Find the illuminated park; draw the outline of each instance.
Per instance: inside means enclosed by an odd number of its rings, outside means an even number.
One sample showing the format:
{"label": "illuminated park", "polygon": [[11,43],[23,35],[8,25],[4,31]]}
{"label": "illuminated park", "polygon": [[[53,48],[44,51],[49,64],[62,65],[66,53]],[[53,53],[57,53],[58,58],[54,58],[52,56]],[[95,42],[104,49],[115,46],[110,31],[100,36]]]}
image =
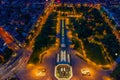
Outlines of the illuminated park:
{"label": "illuminated park", "polygon": [[120,80],[120,0],[102,0],[104,1],[98,0],[1,0],[0,3],[0,80]]}

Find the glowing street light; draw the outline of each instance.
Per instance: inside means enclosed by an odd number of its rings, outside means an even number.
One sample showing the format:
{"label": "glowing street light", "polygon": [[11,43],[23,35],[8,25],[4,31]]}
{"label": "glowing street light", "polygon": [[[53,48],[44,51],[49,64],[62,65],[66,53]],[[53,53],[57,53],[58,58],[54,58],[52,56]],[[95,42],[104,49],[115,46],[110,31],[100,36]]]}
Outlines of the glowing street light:
{"label": "glowing street light", "polygon": [[81,71],[82,75],[89,76],[91,76],[90,71],[88,68],[85,68],[81,69]]}
{"label": "glowing street light", "polygon": [[37,73],[36,71],[36,76],[45,76],[46,74],[46,69],[42,68],[44,69],[38,69]]}

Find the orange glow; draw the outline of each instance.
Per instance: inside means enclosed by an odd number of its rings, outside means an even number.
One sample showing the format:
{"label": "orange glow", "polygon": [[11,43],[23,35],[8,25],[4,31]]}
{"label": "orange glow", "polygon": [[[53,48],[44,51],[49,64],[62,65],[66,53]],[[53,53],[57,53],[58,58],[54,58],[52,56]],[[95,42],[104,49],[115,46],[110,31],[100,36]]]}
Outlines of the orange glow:
{"label": "orange glow", "polygon": [[28,64],[27,66],[27,70],[28,68],[30,72],[27,74],[31,75],[29,76],[33,78],[38,78],[46,75],[46,71],[44,67],[45,66],[39,65],[35,64],[37,65],[32,64]]}
{"label": "orange glow", "polygon": [[104,75],[103,80],[112,80],[110,77],[105,76]]}
{"label": "orange glow", "polygon": [[0,35],[4,41],[8,44],[10,44],[14,42],[14,40],[12,36],[6,31],[1,27],[0,28]]}
{"label": "orange glow", "polygon": [[1,58],[3,63],[4,62],[4,58],[1,54],[0,56],[0,60]]}
{"label": "orange glow", "polygon": [[60,0],[57,0],[57,2],[60,2]]}

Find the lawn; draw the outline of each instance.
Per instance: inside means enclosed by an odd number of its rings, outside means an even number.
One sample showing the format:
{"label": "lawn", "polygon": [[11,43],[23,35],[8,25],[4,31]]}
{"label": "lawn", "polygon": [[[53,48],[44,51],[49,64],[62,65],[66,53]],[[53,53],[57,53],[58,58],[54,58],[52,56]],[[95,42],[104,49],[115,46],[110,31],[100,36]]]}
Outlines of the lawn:
{"label": "lawn", "polygon": [[86,54],[88,58],[97,64],[103,64],[101,65],[107,64],[107,62],[104,57],[103,54],[105,53],[102,53],[102,47],[101,46],[94,43],[90,43],[86,40],[82,41],[84,42]]}
{"label": "lawn", "polygon": [[[73,24],[74,29],[73,33],[76,34],[78,34],[78,38],[83,40],[84,44],[84,46],[86,49],[87,57],[91,60],[98,64],[106,64],[107,62],[105,60],[103,55],[107,53],[102,53],[103,51],[103,47],[104,45],[107,50],[106,52],[110,54],[108,54],[111,59],[111,60],[115,60],[118,56],[114,55],[117,54],[115,53],[120,54],[120,45],[114,34],[113,35],[112,30],[109,26],[104,20],[100,13],[100,11],[95,8],[94,8],[87,6],[81,5],[83,6],[79,7],[75,6],[75,8],[78,14],[79,13],[83,13],[83,16],[80,18],[70,18],[70,23]],[[76,47],[79,47],[77,42],[79,41],[72,41],[74,42],[76,46],[75,50],[79,49]],[[92,41],[87,42],[89,41],[84,41],[84,40],[88,40],[88,38],[92,38],[89,40],[93,40],[93,42],[92,43],[88,43]],[[101,45],[98,44],[101,43]]]}
{"label": "lawn", "polygon": [[42,30],[41,31],[37,37],[35,41],[34,48],[33,49],[33,53],[31,57],[29,62],[36,63],[39,61],[39,57],[40,53],[44,52],[46,50],[54,44],[56,40],[56,20],[55,19],[57,15],[56,13],[51,13],[51,16],[50,14],[46,22],[43,26]]}

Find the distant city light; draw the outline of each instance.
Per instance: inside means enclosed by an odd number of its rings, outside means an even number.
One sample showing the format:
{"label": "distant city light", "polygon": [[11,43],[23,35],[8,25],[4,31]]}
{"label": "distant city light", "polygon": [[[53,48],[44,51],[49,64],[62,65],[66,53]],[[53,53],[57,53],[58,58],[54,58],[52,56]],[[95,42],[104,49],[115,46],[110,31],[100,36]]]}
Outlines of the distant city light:
{"label": "distant city light", "polygon": [[115,53],[116,57],[118,54],[119,53]]}
{"label": "distant city light", "polygon": [[60,2],[60,0],[57,0],[57,2]]}

